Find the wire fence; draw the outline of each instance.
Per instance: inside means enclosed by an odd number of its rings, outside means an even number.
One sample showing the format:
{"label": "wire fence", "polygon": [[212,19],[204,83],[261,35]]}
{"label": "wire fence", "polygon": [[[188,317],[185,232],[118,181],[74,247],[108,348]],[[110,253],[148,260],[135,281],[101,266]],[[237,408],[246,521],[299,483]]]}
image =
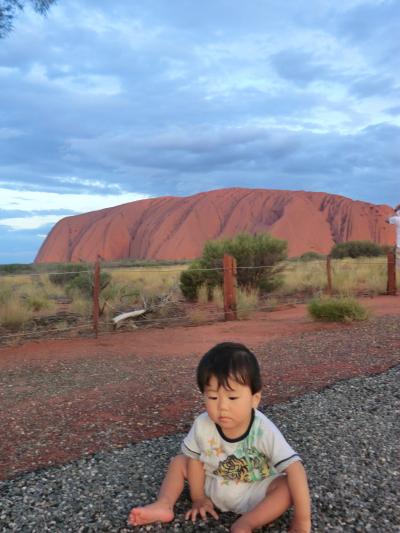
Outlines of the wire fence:
{"label": "wire fence", "polygon": [[[233,302],[227,304],[224,284],[211,290],[204,285],[199,288],[197,302],[189,302],[184,299],[179,287],[180,276],[189,266],[147,267],[138,267],[126,265],[98,265],[98,276],[106,275],[110,278],[103,288],[99,285],[96,292],[96,269],[89,266],[68,270],[54,270],[24,273],[0,273],[0,343],[5,344],[40,338],[52,339],[94,336],[139,328],[205,324],[227,319],[227,305],[235,308],[234,318],[250,318],[253,313],[270,311],[281,305],[292,306],[323,294],[357,296],[381,294],[396,294],[396,272],[394,254],[388,254],[387,258],[347,260],[339,260],[285,261],[278,265],[235,265],[235,275],[240,280],[241,272],[277,273],[281,284],[271,292],[263,294],[248,286],[239,290]],[[226,281],[227,267],[222,265],[209,268],[190,268],[191,272],[206,275],[214,271]],[[73,288],[67,283],[78,278],[86,278],[86,295],[81,294],[78,286]],[[141,309],[144,313],[119,322],[115,319],[122,313],[134,313]],[[88,284],[91,295],[87,292]]]}

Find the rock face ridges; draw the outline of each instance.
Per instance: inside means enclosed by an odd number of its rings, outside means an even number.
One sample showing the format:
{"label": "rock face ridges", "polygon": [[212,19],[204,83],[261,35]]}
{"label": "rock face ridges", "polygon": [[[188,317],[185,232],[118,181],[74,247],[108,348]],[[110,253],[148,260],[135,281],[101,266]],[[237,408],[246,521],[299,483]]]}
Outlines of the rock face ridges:
{"label": "rock face ridges", "polygon": [[312,251],[327,254],[335,243],[353,240],[369,240],[382,244],[394,244],[394,227],[385,223],[385,219],[393,213],[389,206],[371,204],[335,195],[316,192],[231,188],[201,193],[187,197],[161,197],[137,201],[101,210],[64,218],[54,226],[40,249],[35,262],[65,262],[94,261],[98,254],[105,260],[114,260],[127,258],[140,259],[192,259],[200,256],[205,241],[222,237],[230,237],[240,232],[254,232],[267,231],[273,235],[288,241],[289,256],[298,256],[308,251]]}

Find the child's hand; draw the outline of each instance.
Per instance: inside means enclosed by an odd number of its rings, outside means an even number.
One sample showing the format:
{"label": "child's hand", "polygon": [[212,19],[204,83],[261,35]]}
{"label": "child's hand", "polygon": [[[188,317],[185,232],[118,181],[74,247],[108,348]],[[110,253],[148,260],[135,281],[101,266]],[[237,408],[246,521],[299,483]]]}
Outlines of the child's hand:
{"label": "child's hand", "polygon": [[198,500],[193,501],[191,510],[186,513],[185,518],[186,520],[191,519],[194,523],[199,514],[201,518],[206,521],[207,519],[207,513],[214,517],[216,519],[218,519],[218,515],[215,510],[212,502],[209,498],[205,497]]}
{"label": "child's hand", "polygon": [[294,515],[293,519],[290,525],[289,532],[290,533],[310,533],[311,531],[311,519],[309,518],[304,518],[296,517],[296,515]]}

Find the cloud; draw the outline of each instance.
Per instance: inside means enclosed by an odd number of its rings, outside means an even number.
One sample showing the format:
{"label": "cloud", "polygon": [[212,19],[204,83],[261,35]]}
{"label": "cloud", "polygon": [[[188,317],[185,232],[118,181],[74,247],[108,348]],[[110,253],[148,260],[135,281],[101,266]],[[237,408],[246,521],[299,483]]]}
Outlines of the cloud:
{"label": "cloud", "polygon": [[41,228],[50,224],[54,224],[64,216],[62,215],[33,215],[28,217],[26,216],[22,217],[6,218],[0,219],[0,226],[6,226],[14,230],[30,229],[36,229]]}
{"label": "cloud", "polygon": [[299,50],[289,49],[278,52],[271,57],[271,61],[275,69],[280,76],[301,86],[304,86],[315,81],[322,79],[331,79],[335,76],[330,67],[319,62],[309,53]]}
{"label": "cloud", "polygon": [[359,80],[352,84],[350,88],[350,91],[357,96],[364,97],[374,96],[377,95],[381,97],[385,97],[391,94],[396,96],[398,89],[396,85],[396,81],[393,77],[385,76],[384,77],[375,75],[376,76],[369,76]]}
{"label": "cloud", "polygon": [[[76,214],[114,206],[148,197],[135,193],[128,193],[109,195],[60,194],[47,192],[14,190],[0,187],[0,194],[3,200],[3,204],[8,206],[7,210],[0,210],[0,226],[5,226],[13,230],[28,229],[36,229],[53,224],[67,215]],[[51,211],[47,206],[51,206]]]}
{"label": "cloud", "polygon": [[386,109],[385,112],[390,114],[394,116],[396,116],[400,115],[400,105],[398,106],[394,106]]}
{"label": "cloud", "polygon": [[36,225],[69,211],[83,212],[148,196],[183,195],[226,186],[240,186],[302,189],[341,193],[356,198],[389,203],[398,190],[398,130],[400,126],[400,54],[399,43],[400,3],[389,0],[348,0],[344,2],[308,1],[290,2],[254,0],[250,6],[228,0],[205,0],[201,2],[142,0],[131,2],[109,2],[64,0],[53,5],[45,19],[29,8],[18,14],[13,32],[3,39],[0,51],[0,78],[2,90],[0,105],[0,194],[9,214],[0,211],[0,222],[6,220],[16,236],[29,217]]}

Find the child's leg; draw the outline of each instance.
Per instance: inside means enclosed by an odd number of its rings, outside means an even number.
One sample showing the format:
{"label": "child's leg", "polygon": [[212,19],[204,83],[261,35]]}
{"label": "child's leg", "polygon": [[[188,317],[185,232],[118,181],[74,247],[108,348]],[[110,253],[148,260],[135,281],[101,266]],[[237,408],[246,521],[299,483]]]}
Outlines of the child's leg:
{"label": "child's leg", "polygon": [[232,525],[231,533],[249,533],[256,529],[272,522],[284,513],[290,507],[292,503],[287,481],[286,476],[280,476],[270,484],[267,490],[266,497],[252,510],[244,514]]}
{"label": "child's leg", "polygon": [[185,455],[180,455],[175,457],[171,460],[165,477],[161,486],[157,500],[152,504],[141,507],[133,508],[129,515],[128,522],[132,525],[136,526],[156,522],[167,522],[172,521],[174,517],[173,508],[184,487],[184,482],[187,477],[187,467],[188,459]]}

